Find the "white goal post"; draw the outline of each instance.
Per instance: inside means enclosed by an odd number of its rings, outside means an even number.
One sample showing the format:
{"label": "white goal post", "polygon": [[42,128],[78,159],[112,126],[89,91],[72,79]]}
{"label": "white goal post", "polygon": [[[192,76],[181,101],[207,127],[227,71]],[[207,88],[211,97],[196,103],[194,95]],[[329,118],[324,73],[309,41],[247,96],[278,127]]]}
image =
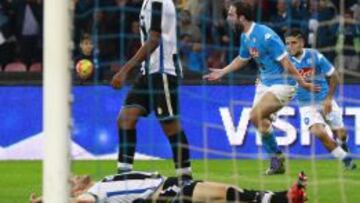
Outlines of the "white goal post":
{"label": "white goal post", "polygon": [[43,197],[45,203],[65,203],[69,202],[69,184],[68,179],[70,175],[70,145],[71,123],[71,74],[70,70],[71,60],[71,36],[72,28],[70,5],[70,0],[46,0],[44,3],[44,53],[43,57],[44,61],[43,88],[43,119],[44,141],[43,178]]}

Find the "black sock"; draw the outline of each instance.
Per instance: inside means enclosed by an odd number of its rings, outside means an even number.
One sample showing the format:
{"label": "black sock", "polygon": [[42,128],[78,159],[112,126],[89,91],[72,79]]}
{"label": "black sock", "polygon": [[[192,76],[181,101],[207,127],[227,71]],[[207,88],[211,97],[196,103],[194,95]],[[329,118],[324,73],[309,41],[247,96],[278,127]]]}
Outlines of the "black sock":
{"label": "black sock", "polygon": [[191,177],[191,170],[190,155],[188,146],[188,142],[184,132],[182,131],[172,136],[168,136],[168,139],[170,143],[172,149],[173,155],[173,159],[177,173],[178,176],[185,175],[190,175]]}
{"label": "black sock", "polygon": [[119,141],[118,162],[118,170],[119,172],[128,171],[132,169],[132,166],[134,158],[136,146],[136,131],[135,129],[131,130],[127,130],[119,129]]}
{"label": "black sock", "polygon": [[284,191],[282,192],[274,192],[274,194],[272,195],[270,203],[288,203],[289,201],[287,195],[288,191]]}
{"label": "black sock", "polygon": [[249,190],[245,190],[241,191],[235,188],[231,187],[227,189],[226,200],[230,202],[256,202],[257,198],[258,197],[260,192],[256,191]]}
{"label": "black sock", "polygon": [[245,190],[239,190],[235,188],[231,187],[227,189],[226,200],[230,202],[252,202],[261,203],[263,199],[266,195],[271,195],[269,203],[287,203],[289,202],[287,196],[287,191],[270,193],[269,192],[252,190],[248,190],[244,189]]}

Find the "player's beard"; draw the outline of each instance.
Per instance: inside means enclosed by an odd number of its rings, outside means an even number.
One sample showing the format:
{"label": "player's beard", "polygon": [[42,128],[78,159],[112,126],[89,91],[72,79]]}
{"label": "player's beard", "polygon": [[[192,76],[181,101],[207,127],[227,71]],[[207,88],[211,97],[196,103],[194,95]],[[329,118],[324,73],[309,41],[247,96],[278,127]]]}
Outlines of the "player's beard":
{"label": "player's beard", "polygon": [[231,29],[232,30],[236,32],[237,32],[241,33],[244,29],[243,25],[240,23],[233,22],[231,21],[227,21]]}

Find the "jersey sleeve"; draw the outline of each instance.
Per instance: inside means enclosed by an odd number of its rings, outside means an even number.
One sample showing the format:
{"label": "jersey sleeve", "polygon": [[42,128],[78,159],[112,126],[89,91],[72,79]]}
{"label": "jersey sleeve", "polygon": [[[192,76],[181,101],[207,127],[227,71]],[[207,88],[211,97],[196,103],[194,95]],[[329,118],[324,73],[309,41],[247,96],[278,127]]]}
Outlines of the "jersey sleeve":
{"label": "jersey sleeve", "polygon": [[151,4],[151,22],[150,31],[153,31],[161,33],[162,29],[161,30],[162,24],[162,16],[163,4],[161,1],[153,0]]}
{"label": "jersey sleeve", "polygon": [[321,72],[322,74],[323,72],[326,76],[330,76],[334,73],[335,69],[334,67],[328,60],[324,55],[318,52],[316,53],[317,65],[318,67]]}
{"label": "jersey sleeve", "polygon": [[250,60],[251,57],[248,49],[245,43],[245,39],[242,35],[241,38],[241,40],[239,52],[239,58],[242,60]]}
{"label": "jersey sleeve", "polygon": [[276,61],[281,61],[287,54],[286,48],[280,37],[277,36],[273,34],[268,33],[266,34],[265,35],[265,43],[268,50],[268,51],[275,60],[276,58]]}

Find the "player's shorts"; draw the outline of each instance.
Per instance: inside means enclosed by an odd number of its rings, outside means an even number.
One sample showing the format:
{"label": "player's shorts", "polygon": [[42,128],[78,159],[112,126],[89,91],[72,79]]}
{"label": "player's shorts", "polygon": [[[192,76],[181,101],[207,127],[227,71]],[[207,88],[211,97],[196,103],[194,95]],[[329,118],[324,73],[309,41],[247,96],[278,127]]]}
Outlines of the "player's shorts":
{"label": "player's shorts", "polygon": [[203,181],[190,181],[180,186],[179,182],[177,177],[170,177],[168,178],[167,178],[163,185],[162,191],[161,191],[159,196],[160,200],[166,200],[167,202],[176,203],[189,203],[193,202],[191,201],[196,184]]}
{"label": "player's shorts", "polygon": [[278,100],[279,100],[281,104],[285,106],[288,103],[294,98],[296,91],[296,86],[284,85],[279,84],[270,86],[266,86],[261,83],[259,83],[258,85],[257,83],[256,90],[253,105],[255,106],[266,93],[270,92],[275,95]]}
{"label": "player's shorts", "polygon": [[154,73],[156,74],[143,75],[139,76],[133,85],[132,88],[128,94],[126,99],[123,108],[135,107],[139,108],[143,110],[143,116],[147,116],[149,114],[154,110],[156,115],[159,120],[170,120],[178,117],[179,108],[178,95],[178,88],[179,78],[168,74]]}
{"label": "player's shorts", "polygon": [[342,111],[336,102],[333,99],[332,104],[332,111],[328,114],[325,117],[322,112],[322,108],[321,104],[313,105],[306,106],[300,107],[301,121],[307,128],[309,128],[315,124],[321,124],[326,125],[327,123],[332,130],[336,130],[344,127],[344,125],[342,115]]}

